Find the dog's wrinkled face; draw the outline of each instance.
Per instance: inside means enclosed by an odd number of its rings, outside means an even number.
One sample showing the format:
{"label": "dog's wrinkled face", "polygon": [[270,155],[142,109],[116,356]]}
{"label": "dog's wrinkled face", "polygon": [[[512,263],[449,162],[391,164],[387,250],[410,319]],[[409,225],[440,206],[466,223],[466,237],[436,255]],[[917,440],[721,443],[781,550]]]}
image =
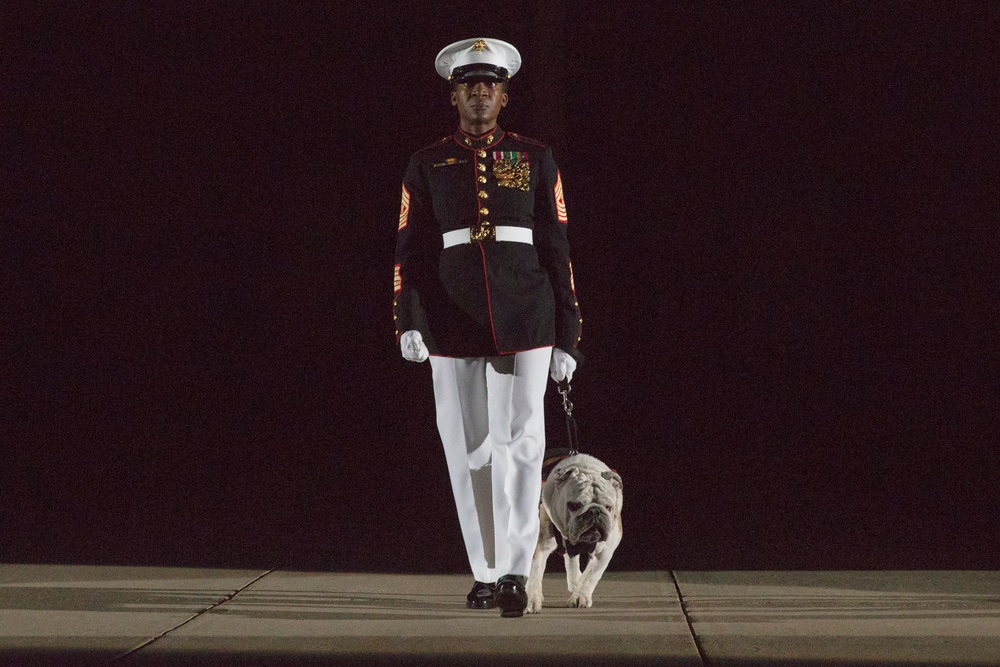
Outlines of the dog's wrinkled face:
{"label": "dog's wrinkled face", "polygon": [[554,482],[557,486],[555,501],[562,504],[557,511],[563,516],[568,541],[575,544],[582,542],[594,543],[606,540],[612,529],[613,523],[621,511],[622,497],[622,478],[615,472],[606,470],[602,472],[585,470],[575,466],[569,466],[557,471]]}

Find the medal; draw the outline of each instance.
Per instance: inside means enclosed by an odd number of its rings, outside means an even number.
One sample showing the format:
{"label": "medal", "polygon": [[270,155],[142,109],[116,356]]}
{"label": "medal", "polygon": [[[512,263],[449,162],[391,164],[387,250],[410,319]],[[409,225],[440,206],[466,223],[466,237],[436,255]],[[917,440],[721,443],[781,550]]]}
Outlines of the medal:
{"label": "medal", "polygon": [[530,162],[528,153],[508,151],[494,151],[492,155],[494,161],[493,166],[493,173],[497,180],[498,186],[519,189],[525,191],[530,190]]}

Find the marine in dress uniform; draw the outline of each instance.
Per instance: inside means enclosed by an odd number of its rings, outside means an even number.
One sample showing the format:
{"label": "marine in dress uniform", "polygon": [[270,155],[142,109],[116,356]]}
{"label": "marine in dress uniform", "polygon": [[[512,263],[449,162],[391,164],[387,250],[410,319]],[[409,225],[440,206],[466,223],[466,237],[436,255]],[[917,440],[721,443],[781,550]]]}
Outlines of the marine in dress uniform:
{"label": "marine in dress uniform", "polygon": [[444,48],[435,60],[438,72],[452,83],[451,99],[460,114],[459,129],[411,156],[403,181],[394,270],[394,315],[397,338],[407,361],[431,361],[438,424],[471,569],[476,581],[467,601],[470,608],[500,607],[504,616],[520,616],[526,604],[524,588],[539,529],[538,510],[544,442],[543,400],[548,374],[558,381],[571,377],[581,356],[578,351],[582,322],[575,292],[567,233],[568,221],[561,176],[548,146],[501,128],[495,120],[507,102],[507,82],[521,66],[517,49],[501,40],[480,38],[461,41]]}

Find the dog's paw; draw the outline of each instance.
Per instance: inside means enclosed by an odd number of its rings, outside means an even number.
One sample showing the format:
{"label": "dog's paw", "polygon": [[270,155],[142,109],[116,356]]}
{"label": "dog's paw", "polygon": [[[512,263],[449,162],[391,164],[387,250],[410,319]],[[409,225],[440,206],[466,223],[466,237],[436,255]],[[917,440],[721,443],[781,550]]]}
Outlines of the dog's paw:
{"label": "dog's paw", "polygon": [[592,599],[588,596],[578,593],[574,593],[569,599],[567,606],[573,608],[590,608],[592,605]]}
{"label": "dog's paw", "polygon": [[526,613],[532,614],[533,613],[538,613],[542,610],[543,604],[543,596],[540,594],[529,594],[528,605],[527,603]]}

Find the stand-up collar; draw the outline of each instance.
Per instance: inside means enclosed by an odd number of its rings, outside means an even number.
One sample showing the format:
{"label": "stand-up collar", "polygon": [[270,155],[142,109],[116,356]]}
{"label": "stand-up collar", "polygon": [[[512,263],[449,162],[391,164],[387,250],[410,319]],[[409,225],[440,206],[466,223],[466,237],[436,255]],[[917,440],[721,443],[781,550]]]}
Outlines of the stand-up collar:
{"label": "stand-up collar", "polygon": [[466,133],[459,127],[453,137],[458,144],[471,150],[484,149],[498,144],[502,139],[504,135],[504,131],[497,125],[493,130],[481,136],[477,137]]}

